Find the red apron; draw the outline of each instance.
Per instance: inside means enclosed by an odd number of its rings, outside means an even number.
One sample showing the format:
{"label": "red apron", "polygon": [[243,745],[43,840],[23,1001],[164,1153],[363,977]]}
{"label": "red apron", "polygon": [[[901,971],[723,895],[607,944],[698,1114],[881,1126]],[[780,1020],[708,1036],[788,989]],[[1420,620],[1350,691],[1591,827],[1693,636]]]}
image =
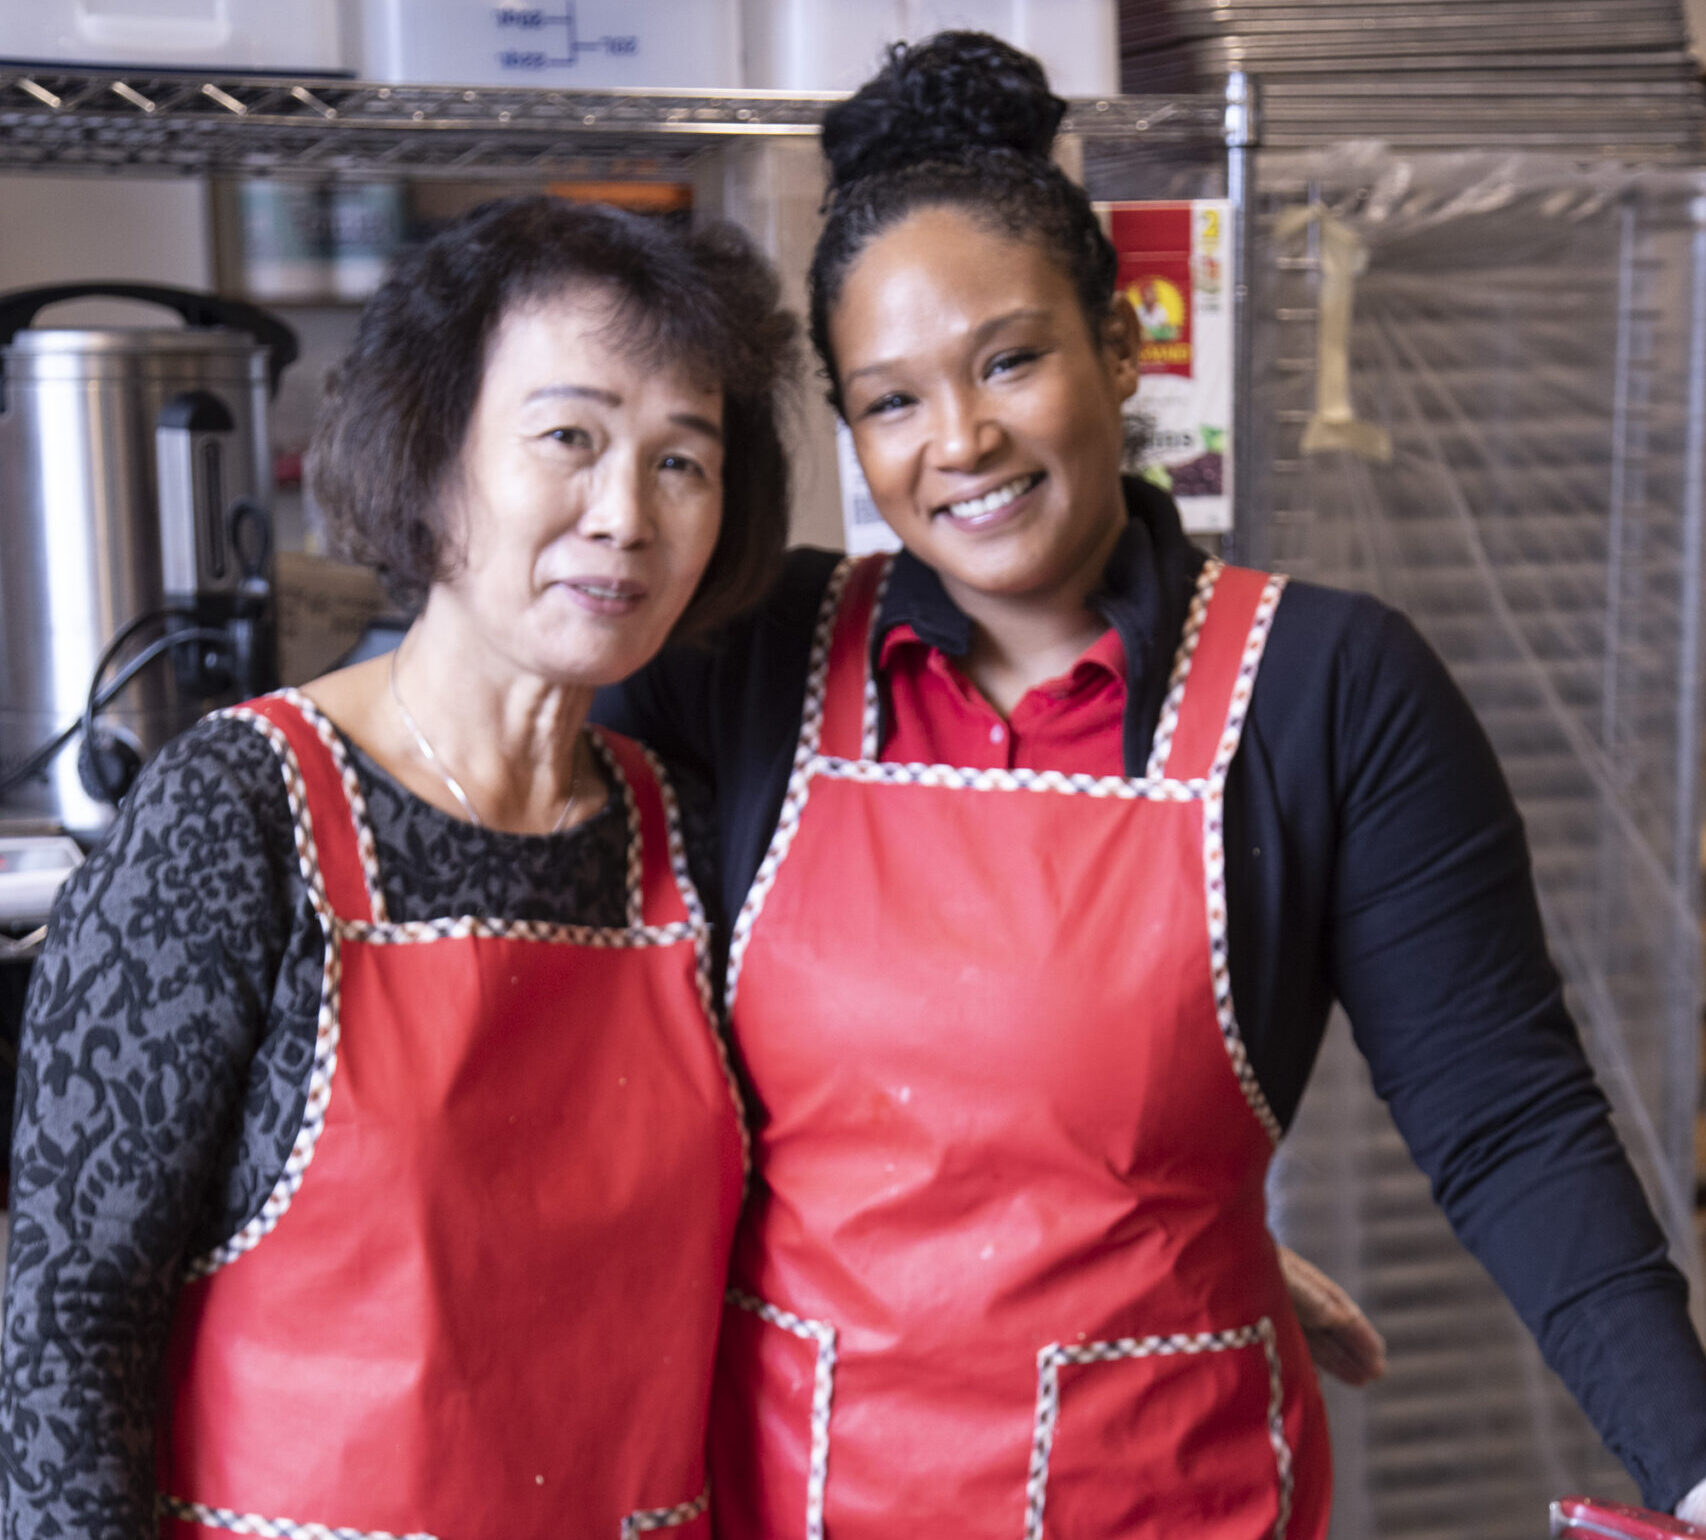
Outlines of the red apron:
{"label": "red apron", "polygon": [[260,1216],[192,1269],[174,1324],[158,1453],[162,1536],[203,1540],[214,1530],[290,1536],[404,1535],[486,1540],[708,1533],[704,1432],[727,1253],[739,1204],[745,1151],[732,1083],[707,1015],[703,915],[687,875],[667,793],[643,749],[611,734],[596,738],[629,817],[628,924],[619,930],[471,919],[389,924],[360,791],[327,724],[303,697],[286,692],[244,709],[280,753],[296,819],[298,855],[328,939],[316,1063],[303,1124],[285,1172]]}
{"label": "red apron", "polygon": [[825,602],[796,764],[778,829],[735,930],[729,989],[735,1035],[755,1093],[755,1186],[736,1241],[712,1429],[716,1529],[725,1540],[890,1540],[900,1535],[1079,1540],[1317,1540],[1326,1533],[1331,1469],[1320,1396],[1265,1222],[1264,1179],[1278,1128],[1249,1069],[1233,1015],[1226,961],[1222,796],[1280,583],[1213,563],[1192,608],[1148,776],[1132,779],[879,763],[868,644],[884,563],[845,567]]}

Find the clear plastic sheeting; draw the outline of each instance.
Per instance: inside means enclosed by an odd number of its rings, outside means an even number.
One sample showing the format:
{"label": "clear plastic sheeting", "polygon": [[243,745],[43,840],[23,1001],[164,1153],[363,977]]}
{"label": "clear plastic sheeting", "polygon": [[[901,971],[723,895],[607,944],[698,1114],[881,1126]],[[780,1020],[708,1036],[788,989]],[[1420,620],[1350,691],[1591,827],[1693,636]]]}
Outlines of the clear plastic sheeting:
{"label": "clear plastic sheeting", "polygon": [[[1702,478],[1706,449],[1706,176],[1516,155],[1397,156],[1375,145],[1349,145],[1317,153],[1262,157],[1252,427],[1258,476],[1237,556],[1314,580],[1372,591],[1408,612],[1444,657],[1487,727],[1525,816],[1547,928],[1587,1050],[1610,1095],[1619,1128],[1699,1298],[1693,1211],[1693,1137],[1701,1005],[1700,852]],[[1390,1377],[1371,1391],[1330,1396],[1340,1477],[1336,1535],[1349,1539],[1519,1540],[1538,1535],[1547,1500],[1569,1490],[1631,1491],[1488,1279],[1448,1232],[1338,1021],[1272,1180],[1277,1230],[1357,1293],[1390,1341]],[[1353,418],[1389,439],[1389,460],[1341,448],[1305,453],[1303,431],[1321,414],[1322,353],[1338,345]],[[1323,340],[1321,233],[1324,215],[1363,250],[1342,338]]]}

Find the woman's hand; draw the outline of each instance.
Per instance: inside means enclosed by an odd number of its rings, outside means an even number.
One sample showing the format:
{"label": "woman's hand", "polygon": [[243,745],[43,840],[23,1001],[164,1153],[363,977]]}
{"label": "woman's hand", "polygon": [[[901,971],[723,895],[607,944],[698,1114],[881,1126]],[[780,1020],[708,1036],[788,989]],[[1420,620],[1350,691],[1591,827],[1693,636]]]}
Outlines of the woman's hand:
{"label": "woman's hand", "polygon": [[1362,1387],[1386,1373],[1385,1341],[1363,1312],[1337,1283],[1305,1259],[1283,1245],[1278,1248],[1281,1267],[1293,1305],[1318,1369],[1353,1387]]}
{"label": "woman's hand", "polygon": [[1702,1479],[1684,1498],[1676,1510],[1677,1517],[1689,1523],[1706,1526],[1706,1479]]}

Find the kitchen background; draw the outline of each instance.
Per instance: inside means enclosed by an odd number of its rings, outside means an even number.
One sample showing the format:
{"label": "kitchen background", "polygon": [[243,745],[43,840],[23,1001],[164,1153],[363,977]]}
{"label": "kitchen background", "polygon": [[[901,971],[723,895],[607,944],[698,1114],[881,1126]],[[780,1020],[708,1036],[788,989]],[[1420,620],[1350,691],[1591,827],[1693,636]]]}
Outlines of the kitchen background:
{"label": "kitchen background", "polygon": [[[1706,98],[1691,41],[1706,24],[1706,0],[1034,0],[817,6],[802,0],[690,0],[495,8],[454,0],[299,0],[69,0],[0,9],[0,292],[87,280],[162,284],[256,302],[289,323],[301,347],[269,405],[259,487],[274,516],[273,606],[286,682],[326,668],[385,608],[367,575],[329,562],[299,468],[320,383],[393,246],[492,192],[528,186],[621,199],[678,219],[726,213],[759,234],[799,296],[821,188],[812,133],[820,97],[863,76],[882,37],[978,23],[1042,52],[1074,103],[1066,155],[1099,199],[1228,198],[1243,212],[1233,276],[1248,279],[1238,332],[1233,529],[1203,535],[1240,559],[1380,592],[1416,616],[1486,720],[1528,821],[1550,934],[1590,1050],[1699,1299],[1695,1134],[1700,1078],[1700,785],[1706,485]],[[1340,1496],[1334,1534],[1350,1537],[1528,1537],[1547,1498],[1566,1490],[1629,1491],[1486,1280],[1436,1215],[1338,1023],[1273,1181],[1276,1227],[1363,1299],[1391,1343],[1392,1374],[1372,1391],[1331,1393]],[[6,468],[26,454],[0,414],[0,778],[82,705],[95,653],[124,619],[116,567],[141,559],[114,527],[50,528]],[[798,539],[841,544],[847,501],[829,412],[808,390],[797,420]],[[0,839],[94,829],[100,810],[77,790],[73,745],[50,774],[0,796]],[[35,914],[0,907],[0,1013],[14,1029]],[[110,712],[142,736],[199,703],[146,676]],[[159,309],[104,298],[72,301],[43,316],[55,326],[163,325]],[[217,58],[138,52],[230,13],[240,18]],[[81,541],[80,590],[45,600],[47,555]],[[106,18],[84,53],[57,50],[73,12]],[[689,93],[600,99],[595,84]],[[1231,71],[1254,78],[1262,111],[1252,116]],[[125,517],[155,519],[149,493]]]}

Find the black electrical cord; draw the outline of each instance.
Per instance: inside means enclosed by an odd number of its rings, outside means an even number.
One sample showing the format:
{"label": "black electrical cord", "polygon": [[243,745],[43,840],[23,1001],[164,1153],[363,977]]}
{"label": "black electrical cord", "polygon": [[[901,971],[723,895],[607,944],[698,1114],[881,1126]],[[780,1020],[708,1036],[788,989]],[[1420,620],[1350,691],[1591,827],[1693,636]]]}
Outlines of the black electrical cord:
{"label": "black electrical cord", "polygon": [[80,725],[86,742],[94,743],[94,716],[150,662],[179,645],[190,642],[229,642],[226,631],[202,627],[172,631],[154,641],[133,657],[111,684],[102,691],[97,688],[105,666],[99,665],[92,679]]}
{"label": "black electrical cord", "polygon": [[148,645],[125,665],[116,678],[103,688],[100,683],[115,656],[137,632],[150,623],[176,618],[187,618],[187,612],[175,609],[149,611],[128,621],[106,645],[95,665],[83,714],[12,769],[0,775],[0,797],[40,773],[80,731],[87,732],[95,714],[113,700],[144,667],[172,648],[187,642],[227,641],[226,632],[205,628],[189,628],[171,632]]}
{"label": "black electrical cord", "polygon": [[[85,724],[80,717],[10,770],[0,774],[0,796],[42,771]],[[175,609],[162,609],[146,612],[133,618],[122,626],[108,642],[97,660],[90,688],[94,691],[116,653],[143,627],[161,620],[181,616],[185,612]]]}

